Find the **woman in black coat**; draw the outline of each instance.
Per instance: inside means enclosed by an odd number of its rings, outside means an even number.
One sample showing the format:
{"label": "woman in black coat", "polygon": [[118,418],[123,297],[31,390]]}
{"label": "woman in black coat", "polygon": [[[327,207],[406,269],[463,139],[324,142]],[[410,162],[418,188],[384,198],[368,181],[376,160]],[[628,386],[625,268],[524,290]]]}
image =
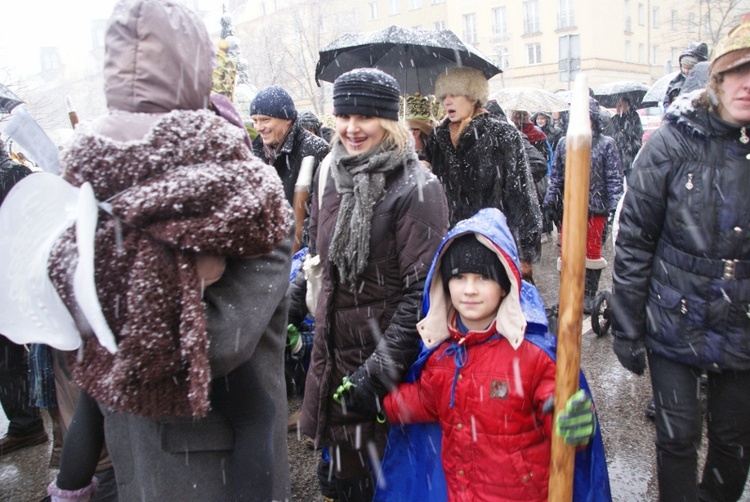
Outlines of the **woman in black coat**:
{"label": "woman in black coat", "polygon": [[[648,360],[656,410],[656,443],[660,500],[738,500],[743,492],[750,465],[750,259],[750,138],[746,132],[750,124],[750,18],[715,47],[707,91],[679,96],[665,116],[665,124],[653,134],[634,163],[619,220],[611,303],[615,353],[624,367],[640,376]],[[707,372],[707,405],[708,451],[701,481],[697,483],[698,451],[702,436],[701,372]]]}

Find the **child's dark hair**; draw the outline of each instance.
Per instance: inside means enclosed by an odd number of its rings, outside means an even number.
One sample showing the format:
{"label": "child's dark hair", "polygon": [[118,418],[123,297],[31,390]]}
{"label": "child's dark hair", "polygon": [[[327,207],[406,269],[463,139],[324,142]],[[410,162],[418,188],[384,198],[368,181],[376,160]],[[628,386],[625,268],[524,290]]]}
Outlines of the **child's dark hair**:
{"label": "child's dark hair", "polygon": [[455,238],[448,246],[441,260],[441,273],[444,286],[447,290],[450,278],[460,273],[474,273],[483,275],[497,282],[505,292],[510,291],[510,281],[506,272],[496,253],[477,240],[475,233],[468,233]]}

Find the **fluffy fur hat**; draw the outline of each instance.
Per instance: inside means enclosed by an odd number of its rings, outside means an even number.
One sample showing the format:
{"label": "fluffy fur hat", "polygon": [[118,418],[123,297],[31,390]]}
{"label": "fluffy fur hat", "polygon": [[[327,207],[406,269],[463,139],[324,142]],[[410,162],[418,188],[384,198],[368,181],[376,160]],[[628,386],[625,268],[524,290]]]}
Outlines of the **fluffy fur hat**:
{"label": "fluffy fur hat", "polygon": [[487,79],[481,71],[467,67],[454,67],[449,69],[437,78],[435,84],[435,90],[434,94],[438,100],[443,101],[447,95],[460,95],[465,96],[471,100],[478,100],[478,104],[482,106],[487,102],[489,93],[489,85]]}

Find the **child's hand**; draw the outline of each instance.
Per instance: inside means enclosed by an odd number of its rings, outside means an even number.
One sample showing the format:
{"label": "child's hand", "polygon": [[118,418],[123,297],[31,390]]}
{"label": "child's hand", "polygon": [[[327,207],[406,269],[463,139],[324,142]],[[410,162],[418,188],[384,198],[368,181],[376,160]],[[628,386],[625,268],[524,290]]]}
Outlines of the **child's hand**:
{"label": "child's hand", "polygon": [[202,282],[203,288],[207,287],[220,279],[224,272],[226,267],[226,258],[222,256],[205,254],[198,254],[196,257],[196,265],[198,277]]}
{"label": "child's hand", "polygon": [[593,436],[596,429],[596,420],[592,403],[591,398],[587,392],[583,390],[579,390],[567,401],[565,409],[557,415],[555,422],[555,429],[557,434],[562,437],[566,444],[573,446],[581,446],[586,445]]}

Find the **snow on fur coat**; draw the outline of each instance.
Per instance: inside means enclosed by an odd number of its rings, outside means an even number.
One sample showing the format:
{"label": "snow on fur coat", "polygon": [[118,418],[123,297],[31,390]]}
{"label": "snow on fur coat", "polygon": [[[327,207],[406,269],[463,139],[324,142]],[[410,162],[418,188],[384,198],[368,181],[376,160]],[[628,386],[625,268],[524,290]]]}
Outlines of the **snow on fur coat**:
{"label": "snow on fur coat", "polygon": [[501,210],[508,219],[508,224],[519,245],[522,261],[537,262],[541,253],[537,246],[541,233],[542,220],[534,183],[519,131],[514,126],[491,117],[486,111],[475,116],[461,133],[456,148],[451,141],[448,120],[440,124],[429,137],[423,153],[432,166],[432,170],[444,186],[449,207],[451,226],[476,214],[481,208],[494,207]]}
{"label": "snow on fur coat", "polygon": [[[118,353],[111,355],[93,338],[85,340],[81,360],[70,360],[73,381],[107,408],[148,417],[203,416],[208,412],[210,375],[205,307],[201,299],[202,288],[195,265],[197,253],[247,258],[268,253],[287,235],[291,222],[291,211],[285,199],[281,183],[273,168],[254,158],[242,139],[240,130],[212,112],[204,111],[175,111],[162,116],[142,141],[119,142],[91,132],[79,134],[63,158],[63,179],[76,186],[90,182],[99,201],[109,201],[113,218],[101,211],[95,239],[95,280],[104,315],[118,343]],[[50,275],[61,297],[75,315],[75,304],[70,281],[77,259],[73,228],[57,241],[49,261]]]}

